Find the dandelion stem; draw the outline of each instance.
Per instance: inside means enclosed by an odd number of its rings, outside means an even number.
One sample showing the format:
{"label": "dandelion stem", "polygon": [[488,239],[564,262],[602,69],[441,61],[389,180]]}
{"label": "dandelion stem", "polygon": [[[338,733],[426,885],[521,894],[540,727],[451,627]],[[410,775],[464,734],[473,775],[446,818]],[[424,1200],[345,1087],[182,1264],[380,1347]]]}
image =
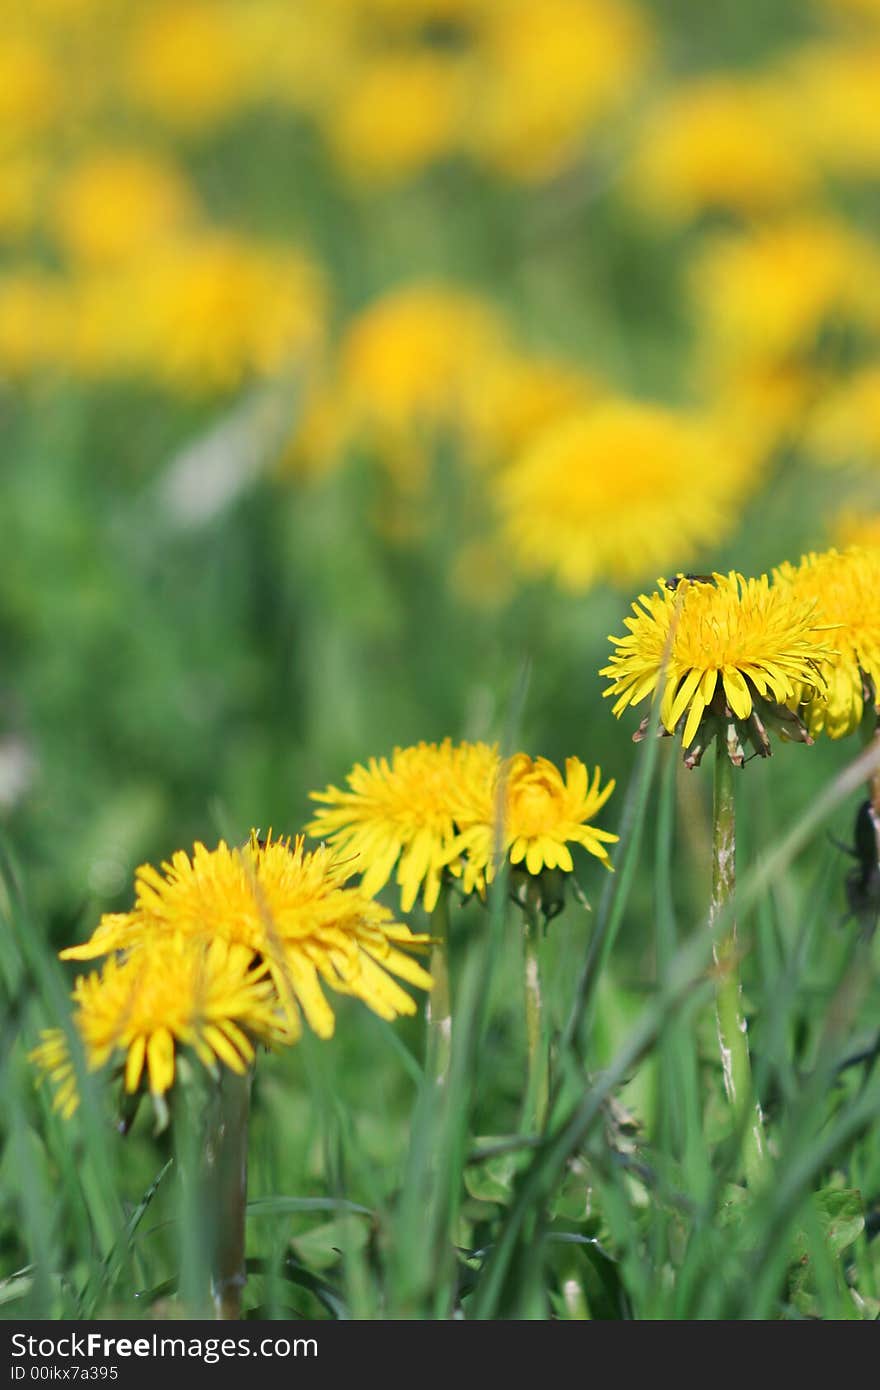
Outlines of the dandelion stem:
{"label": "dandelion stem", "polygon": [[240,1318],[242,1294],[246,1280],[245,1257],[245,1229],[247,1194],[248,1126],[252,1068],[240,1075],[224,1067],[207,1107],[204,1154],[209,1242],[211,1255],[211,1296],[215,1318],[224,1320]]}
{"label": "dandelion stem", "polygon": [[724,739],[718,738],[714,785],[713,828],[713,867],[710,927],[714,928],[723,911],[731,912],[731,917],[724,934],[714,941],[713,952],[717,968],[716,1005],[717,1028],[725,1089],[737,1126],[744,1129],[744,1164],[747,1181],[754,1185],[764,1167],[765,1145],[761,1109],[752,1094],[752,1077],[746,1025],[741,1006],[741,987],[736,922],[732,915],[735,893],[735,865],[736,845],[734,771]]}
{"label": "dandelion stem", "polygon": [[428,996],[426,1009],[428,1034],[428,1072],[439,1088],[445,1087],[448,1079],[451,1054],[452,1032],[452,1019],[449,974],[449,887],[443,882],[430,921],[430,933],[432,941],[429,970],[434,983]]}
{"label": "dandelion stem", "polygon": [[539,905],[529,888],[523,906],[524,982],[526,1028],[528,1052],[528,1079],[524,1120],[526,1129],[538,1131],[542,1128],[546,1117],[549,1092],[548,1056],[543,995],[539,958],[539,949],[541,918]]}

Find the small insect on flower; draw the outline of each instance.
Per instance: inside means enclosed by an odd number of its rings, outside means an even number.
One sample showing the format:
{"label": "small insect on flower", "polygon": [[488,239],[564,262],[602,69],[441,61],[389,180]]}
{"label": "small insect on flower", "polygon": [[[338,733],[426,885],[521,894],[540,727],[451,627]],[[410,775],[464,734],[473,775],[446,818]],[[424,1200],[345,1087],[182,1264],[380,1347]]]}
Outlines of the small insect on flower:
{"label": "small insect on flower", "polygon": [[671,591],[675,591],[683,581],[707,584],[715,584],[715,575],[704,575],[689,573],[679,573],[674,578],[665,581],[665,587]]}

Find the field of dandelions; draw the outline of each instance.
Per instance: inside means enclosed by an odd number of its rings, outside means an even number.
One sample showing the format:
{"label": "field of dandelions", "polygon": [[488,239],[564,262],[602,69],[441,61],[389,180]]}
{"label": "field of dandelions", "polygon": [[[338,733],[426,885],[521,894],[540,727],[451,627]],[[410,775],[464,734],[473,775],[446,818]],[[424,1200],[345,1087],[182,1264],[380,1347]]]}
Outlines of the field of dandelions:
{"label": "field of dandelions", "polygon": [[36,0],[5,10],[0,33],[0,950],[1,1012],[0,1311],[5,1319],[876,1319],[880,1314],[880,735],[880,2],[872,0]]}

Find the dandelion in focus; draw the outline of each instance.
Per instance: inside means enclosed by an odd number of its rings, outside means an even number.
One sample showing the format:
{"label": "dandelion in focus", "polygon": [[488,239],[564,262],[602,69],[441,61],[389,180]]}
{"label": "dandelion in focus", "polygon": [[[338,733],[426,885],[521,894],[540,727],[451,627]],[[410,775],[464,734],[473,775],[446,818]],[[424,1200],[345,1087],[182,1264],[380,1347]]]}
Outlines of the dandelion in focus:
{"label": "dandelion in focus", "polygon": [[348,791],[331,786],[310,796],[321,804],[307,831],[332,845],[341,859],[354,856],[353,868],[362,874],[361,888],[369,897],[380,891],[393,875],[401,891],[401,910],[410,911],[421,894],[426,911],[435,910],[456,832],[456,808],[472,794],[492,785],[498,755],[493,747],[480,743],[455,745],[448,738],[439,744],[425,743],[395,750],[390,758],[371,758],[366,766],[357,763],[347,777]]}
{"label": "dandelion in focus", "polygon": [[821,696],[825,689],[820,662],[831,653],[812,601],[771,585],[766,575],[749,579],[733,571],[701,581],[684,578],[672,589],[662,583],[654,593],[641,595],[624,621],[628,634],[609,638],[615,648],[609,664],[599,672],[612,682],[603,694],[614,699],[613,714],[619,718],[626,709],[658,694],[661,731],[669,735],[680,732],[687,765],[696,766],[713,738],[735,766],[743,765],[747,742],[761,756],[770,756],[769,727],[798,742],[812,742],[807,729],[792,706],[805,691]]}

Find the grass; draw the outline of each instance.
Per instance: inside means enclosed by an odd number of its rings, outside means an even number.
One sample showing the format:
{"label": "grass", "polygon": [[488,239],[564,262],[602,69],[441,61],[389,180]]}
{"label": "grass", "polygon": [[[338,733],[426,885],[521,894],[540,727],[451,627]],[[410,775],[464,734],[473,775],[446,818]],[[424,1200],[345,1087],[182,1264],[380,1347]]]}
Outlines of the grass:
{"label": "grass", "polygon": [[[547,1126],[537,1135],[518,1128],[526,1071],[519,929],[500,883],[485,908],[452,906],[452,968],[455,1029],[448,1085],[438,1090],[423,1067],[425,1041],[420,1020],[391,1029],[353,1007],[340,1009],[338,1037],[258,1061],[252,1132],[246,1307],[271,1317],[600,1317],[668,1318],[873,1317],[878,1310],[874,1203],[880,1182],[880,1078],[871,1060],[848,1060],[873,1042],[877,1000],[871,944],[839,922],[843,857],[825,838],[825,827],[865,775],[859,766],[788,827],[762,825],[760,776],[742,775],[739,797],[754,813],[739,897],[750,1036],[773,1152],[771,1182],[746,1190],[731,1135],[714,1047],[708,928],[698,906],[698,836],[679,811],[683,790],[702,775],[679,767],[672,744],[649,741],[634,751],[632,783],[618,802],[623,840],[604,894],[590,869],[591,914],[573,899],[548,929],[540,951],[554,1051],[554,1084]],[[43,1021],[63,1017],[65,986],[13,851],[6,847],[3,871],[3,976],[7,998],[3,1085],[10,1100],[3,1168],[5,1276],[0,1291],[6,1317],[166,1316],[197,1278],[205,1243],[180,1192],[177,1147],[141,1113],[126,1138],[114,1133],[105,1095],[86,1085],[83,1107],[69,1123],[52,1114],[46,1090],[36,1091],[22,1051]],[[767,770],[780,779],[806,750],[782,748]]]}

